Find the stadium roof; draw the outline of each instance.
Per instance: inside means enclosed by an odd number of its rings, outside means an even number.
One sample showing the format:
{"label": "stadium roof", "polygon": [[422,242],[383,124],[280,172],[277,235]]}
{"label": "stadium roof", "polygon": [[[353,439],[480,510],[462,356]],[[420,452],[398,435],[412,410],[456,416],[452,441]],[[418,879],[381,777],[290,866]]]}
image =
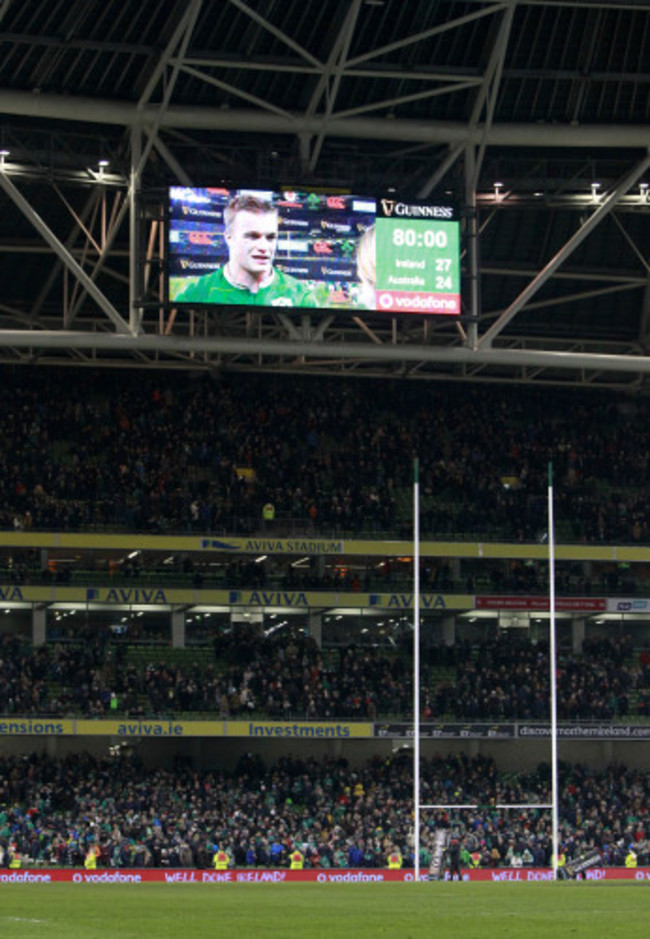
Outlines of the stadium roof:
{"label": "stadium roof", "polygon": [[[3,209],[0,221],[0,362],[240,370],[572,384],[645,391],[649,368],[650,288],[648,255],[650,156],[650,2],[583,0],[160,0],[1,0],[0,5],[0,189]],[[168,184],[312,187],[419,199],[440,191],[460,204],[463,217],[463,314],[459,321],[441,318],[301,314],[299,321],[280,312],[176,311],[161,301],[164,193]]]}

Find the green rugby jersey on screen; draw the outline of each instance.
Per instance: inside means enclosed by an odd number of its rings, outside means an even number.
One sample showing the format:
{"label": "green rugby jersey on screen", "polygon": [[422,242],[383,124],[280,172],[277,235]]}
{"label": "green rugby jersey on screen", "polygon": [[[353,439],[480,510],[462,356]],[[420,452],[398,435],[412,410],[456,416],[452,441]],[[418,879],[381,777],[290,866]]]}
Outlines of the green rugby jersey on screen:
{"label": "green rugby jersey on screen", "polygon": [[180,292],[173,302],[224,305],[240,304],[261,306],[316,307],[316,301],[309,287],[294,277],[274,268],[273,280],[266,286],[261,288],[255,293],[244,287],[231,284],[226,278],[223,267],[211,273],[203,276]]}

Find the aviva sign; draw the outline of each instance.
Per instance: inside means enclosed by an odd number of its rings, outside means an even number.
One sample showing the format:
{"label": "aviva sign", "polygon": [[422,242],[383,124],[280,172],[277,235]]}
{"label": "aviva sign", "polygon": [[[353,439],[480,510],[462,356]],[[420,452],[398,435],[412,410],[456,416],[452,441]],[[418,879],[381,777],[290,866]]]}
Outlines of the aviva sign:
{"label": "aviva sign", "polygon": [[86,600],[93,602],[99,601],[111,604],[165,604],[169,602],[166,591],[160,588],[139,588],[86,588]]}
{"label": "aviva sign", "polygon": [[17,586],[0,586],[0,601],[7,602],[24,601],[24,597],[23,590]]}
{"label": "aviva sign", "polygon": [[[113,606],[154,606],[171,608],[176,605],[193,605],[271,609],[284,608],[300,610],[320,609],[336,607],[353,610],[364,609],[413,609],[413,593],[363,593],[351,591],[253,590],[240,590],[146,587],[42,586],[0,585],[0,602],[24,604],[61,602]],[[426,611],[471,609],[477,600],[473,595],[453,594],[420,594],[420,609]]]}

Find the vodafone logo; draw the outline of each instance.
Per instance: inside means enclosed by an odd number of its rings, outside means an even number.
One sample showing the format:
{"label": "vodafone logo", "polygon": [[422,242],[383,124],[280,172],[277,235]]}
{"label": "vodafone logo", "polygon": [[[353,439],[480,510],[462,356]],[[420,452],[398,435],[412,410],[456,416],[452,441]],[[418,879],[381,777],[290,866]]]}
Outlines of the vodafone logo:
{"label": "vodafone logo", "polygon": [[393,290],[382,288],[377,293],[377,308],[384,311],[433,313],[456,314],[460,312],[459,296],[455,295],[446,295],[435,293]]}
{"label": "vodafone logo", "polygon": [[383,872],[377,871],[373,872],[355,871],[333,871],[326,873],[319,873],[316,878],[316,883],[340,883],[344,882],[351,883],[380,882],[384,882],[384,877]]}

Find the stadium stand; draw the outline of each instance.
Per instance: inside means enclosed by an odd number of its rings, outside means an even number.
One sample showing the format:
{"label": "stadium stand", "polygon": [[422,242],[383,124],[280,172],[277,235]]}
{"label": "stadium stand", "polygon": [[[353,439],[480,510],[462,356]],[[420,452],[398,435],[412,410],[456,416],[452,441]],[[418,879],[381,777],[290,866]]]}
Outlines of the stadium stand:
{"label": "stadium stand", "polygon": [[[73,639],[56,641],[37,649],[20,637],[4,635],[0,647],[0,715],[84,716],[199,717],[203,715],[288,720],[363,720],[412,719],[412,658],[410,654],[354,647],[320,648],[303,634],[265,638],[256,635],[231,637],[227,643],[180,649],[144,641],[133,643],[106,630],[75,630]],[[501,637],[478,645],[454,649],[455,666],[425,665],[420,675],[423,715],[441,720],[549,720],[549,662],[547,645]],[[646,715],[650,681],[650,669],[641,651],[633,649],[629,635],[620,640],[586,640],[581,654],[561,654],[558,664],[558,717],[567,720],[608,720]],[[432,650],[431,662],[450,658],[446,650]]]}
{"label": "stadium stand", "polygon": [[[463,868],[548,868],[552,859],[550,736],[552,682],[560,725],[560,847],[565,864],[650,865],[648,801],[650,778],[650,401],[648,397],[647,130],[647,4],[564,0],[504,3],[380,0],[136,4],[131,0],[88,1],[3,4],[0,67],[0,268],[4,290],[0,316],[0,866],[209,868],[220,851],[238,868],[287,867],[296,849],[309,869],[429,865],[437,833],[457,839]],[[301,286],[288,269],[246,285],[219,270],[234,307],[177,301],[174,276],[193,292],[184,264],[201,273],[234,238],[224,199],[251,186],[280,200],[261,267],[303,265]],[[426,252],[416,261],[377,249],[376,219],[418,219],[458,219],[457,307],[449,317],[422,313],[422,301],[450,313],[440,296],[414,297],[411,314],[374,302],[379,261],[428,272],[437,231],[393,227],[393,242]],[[413,710],[423,722],[421,768],[421,853],[414,858]],[[414,689],[414,582],[421,590],[419,688]],[[427,551],[414,566],[413,480],[418,473],[420,541]],[[450,258],[436,257],[436,290],[451,290]],[[558,646],[552,661],[549,627],[556,611]],[[547,555],[551,533],[561,550],[553,568]],[[552,467],[554,531],[546,497]],[[550,613],[551,570],[559,603]],[[376,245],[362,265],[361,243]],[[174,210],[188,217],[170,230]]]}
{"label": "stadium stand", "polygon": [[[175,533],[264,531],[261,506],[271,498],[276,508],[271,535],[302,527],[311,532],[400,537],[406,526],[409,454],[422,453],[424,529],[435,538],[533,539],[544,526],[540,473],[549,457],[556,467],[560,530],[586,543],[647,542],[643,482],[649,450],[645,432],[636,433],[633,458],[624,448],[630,426],[645,426],[645,403],[618,414],[616,401],[572,395],[571,410],[556,392],[551,424],[541,418],[541,392],[501,389],[489,399],[470,389],[461,405],[443,386],[423,390],[304,380],[304,392],[291,396],[285,379],[221,383],[176,377],[161,388],[156,380],[98,378],[79,393],[60,372],[34,370],[25,383],[23,373],[7,373],[7,406],[1,414],[3,523],[9,533],[52,531]],[[262,769],[259,754],[230,774],[156,769],[153,784],[136,757],[109,759],[77,754],[56,763],[45,756],[5,758],[3,841],[7,861],[13,843],[27,863],[80,865],[93,838],[101,844],[100,866],[209,866],[214,846],[224,843],[237,866],[284,864],[296,839],[304,845],[307,866],[381,866],[394,843],[413,864],[409,827],[410,771],[403,759],[377,757],[369,769],[282,757],[277,767]],[[2,632],[0,650],[0,716],[47,718],[391,722],[413,720],[412,636],[399,631],[372,645],[312,639],[300,625],[275,632],[252,626],[196,629],[191,646],[174,647],[168,629],[150,631],[130,615],[121,627],[91,622],[83,626],[50,620],[45,644],[34,646],[29,632]],[[41,551],[4,548],[4,582],[15,585],[180,588],[406,590],[413,566],[386,561],[344,572],[313,563],[299,570],[280,558],[262,564],[234,555],[216,571],[190,552],[167,566],[136,555],[116,563],[92,552],[55,563]],[[421,703],[424,721],[481,722],[549,721],[549,643],[502,632],[429,644],[422,650]],[[643,634],[586,635],[578,646],[564,643],[558,662],[558,717],[565,721],[644,721],[650,706],[650,670]],[[562,810],[563,842],[569,860],[595,847],[613,864],[622,863],[623,844],[633,839],[645,859],[645,808],[635,813],[640,775],[616,766],[592,773],[582,766],[565,767]],[[549,811],[534,809],[512,817],[488,808],[469,814],[449,809],[425,817],[421,861],[427,865],[435,828],[447,826],[461,837],[465,861],[483,866],[549,865]],[[549,801],[545,774],[497,774],[490,757],[458,755],[425,763],[422,798],[445,802]],[[543,595],[549,586],[544,565],[494,561],[487,564],[422,564],[423,589]],[[559,569],[565,595],[643,593],[642,570],[611,567]],[[600,798],[584,794],[617,786],[617,818],[599,815]],[[453,414],[462,429],[452,448],[446,432]],[[140,803],[149,784],[160,797],[144,812]],[[254,792],[261,779],[271,780],[269,801]],[[99,779],[104,797],[94,801],[87,787],[96,792]],[[25,760],[33,783],[21,784]],[[314,408],[291,403],[312,397]],[[131,796],[122,794],[128,772]]]}
{"label": "stadium stand", "polygon": [[[0,811],[0,843],[7,855],[10,845],[21,854],[25,864],[80,866],[91,844],[99,846],[101,867],[210,867],[217,847],[225,849],[236,867],[288,866],[292,845],[301,844],[308,868],[383,867],[392,845],[398,846],[408,866],[413,866],[412,795],[411,761],[402,755],[353,769],[344,760],[322,761],[286,756],[270,767],[253,754],[242,759],[233,774],[199,772],[179,765],[170,770],[144,768],[132,754],[98,760],[80,753],[60,761],[38,756],[1,758]],[[528,773],[500,773],[492,759],[451,754],[423,762],[423,796],[447,804],[424,821],[421,854],[422,865],[428,865],[435,829],[444,828],[459,837],[467,857],[477,851],[483,867],[547,867],[552,847],[549,810],[529,808],[510,815],[495,808],[497,802],[549,801],[549,765]],[[621,864],[630,844],[634,844],[640,863],[650,861],[649,818],[646,797],[649,776],[615,764],[598,773],[581,766],[561,766],[562,846],[568,860],[596,847],[611,865]],[[455,804],[474,798],[480,807],[470,814],[453,809]]]}
{"label": "stadium stand", "polygon": [[649,508],[644,488],[650,454],[648,403],[572,391],[570,409],[565,407],[562,391],[498,389],[487,398],[480,390],[466,389],[462,403],[448,386],[337,382],[318,379],[248,378],[245,383],[174,377],[161,384],[154,378],[92,378],[77,392],[66,385],[67,373],[22,370],[4,374],[6,406],[0,418],[2,440],[2,526],[9,529],[246,533],[262,530],[262,506],[270,500],[275,505],[274,533],[294,530],[400,536],[409,530],[412,455],[418,453],[422,468],[422,534],[444,539],[534,540],[545,527],[545,477],[548,461],[554,464],[558,528],[574,541],[647,544]]}

